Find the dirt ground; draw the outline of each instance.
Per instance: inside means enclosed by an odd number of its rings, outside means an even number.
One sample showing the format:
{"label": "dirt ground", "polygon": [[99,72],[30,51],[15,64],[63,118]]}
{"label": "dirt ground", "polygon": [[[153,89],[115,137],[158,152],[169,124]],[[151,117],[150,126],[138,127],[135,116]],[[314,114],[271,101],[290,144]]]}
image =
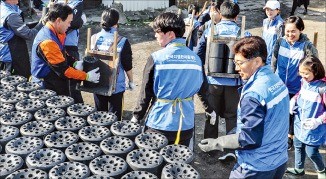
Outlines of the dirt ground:
{"label": "dirt ground", "polygon": [[[148,56],[153,52],[160,49],[155,39],[153,30],[145,23],[133,23],[133,25],[126,25],[120,26],[120,33],[128,38],[132,45],[133,57],[133,68],[134,80],[137,86],[134,91],[126,91],[124,98],[124,119],[131,119],[131,112],[135,106],[142,78],[142,72]],[[325,66],[326,62],[325,57],[325,1],[322,0],[310,1],[308,15],[299,14],[301,13],[303,8],[297,8],[296,14],[301,16],[304,20],[306,29],[302,32],[307,34],[312,41],[314,32],[318,31],[318,43],[317,47],[319,52],[319,56]],[[221,152],[204,153],[195,145],[195,158],[193,165],[198,171],[202,178],[228,178],[230,172],[235,162],[228,164],[223,164],[217,160],[218,156],[221,156]],[[241,11],[240,15],[246,15],[246,29],[250,31],[253,35],[261,35],[262,31],[261,27],[264,16],[264,13],[262,9],[264,1],[251,1],[239,0]],[[196,112],[196,144],[203,138],[204,110],[197,96],[195,100]],[[314,168],[311,162],[307,158],[306,167],[306,175],[302,178],[317,178]],[[292,3],[290,0],[282,1],[283,5],[281,8],[283,18],[288,17]],[[85,43],[86,27],[81,30],[80,49],[81,53],[84,51],[86,42]],[[294,152],[289,150],[289,157],[288,166],[294,167]],[[83,95],[86,103],[93,104],[93,100],[91,95],[85,92]],[[222,136],[225,134],[225,127],[221,119],[219,130]],[[95,22],[92,26],[94,32],[99,32],[99,26]],[[90,10],[85,13],[89,15],[100,12],[98,11]],[[321,152],[324,157],[326,152],[324,148]],[[292,178],[294,177],[285,175],[284,178]]]}
{"label": "dirt ground", "polygon": [[[139,22],[133,22],[128,25],[121,25],[119,30],[120,34],[127,37],[132,45],[133,57],[133,67],[134,81],[136,85],[136,89],[133,91],[126,91],[124,97],[124,119],[131,119],[131,112],[135,106],[139,91],[142,78],[142,72],[146,62],[147,58],[153,52],[160,49],[154,37],[154,33],[147,23]],[[207,153],[201,152],[197,145],[199,141],[203,138],[204,110],[198,98],[195,98],[196,114],[196,137],[195,158],[193,165],[198,171],[202,178],[228,178],[230,172],[235,162],[228,164],[223,164],[216,159],[221,156],[221,152],[217,152]],[[318,43],[317,48],[319,52],[319,56],[325,66],[326,62],[325,55],[325,34],[326,30],[325,17],[325,0],[312,0],[308,9],[308,15],[302,15],[303,8],[297,8],[296,15],[300,15],[304,19],[305,27],[304,33],[308,34],[308,36],[312,41],[314,32],[318,32]],[[261,25],[264,17],[264,13],[262,9],[264,2],[263,0],[253,1],[239,0],[239,3],[241,11],[240,15],[246,15],[246,29],[254,35],[261,35],[262,31]],[[94,33],[100,31],[99,22],[94,21],[83,27],[80,32],[80,39],[79,46],[80,54],[83,54],[86,44],[86,30],[88,27],[92,27]],[[282,4],[281,8],[282,12],[282,16],[284,19],[289,16],[292,3],[292,0],[281,0]],[[314,168],[311,162],[307,158],[306,167],[306,174],[303,178],[317,178]],[[87,17],[99,19],[102,10],[96,9],[85,10]],[[94,104],[92,95],[88,93],[82,93],[86,104]],[[289,150],[289,157],[288,166],[294,167],[294,152]],[[223,123],[223,119],[221,118],[219,130],[221,135],[225,135],[225,127]],[[326,151],[324,147],[321,151],[325,161]],[[293,178],[293,177],[285,175],[284,178]]]}

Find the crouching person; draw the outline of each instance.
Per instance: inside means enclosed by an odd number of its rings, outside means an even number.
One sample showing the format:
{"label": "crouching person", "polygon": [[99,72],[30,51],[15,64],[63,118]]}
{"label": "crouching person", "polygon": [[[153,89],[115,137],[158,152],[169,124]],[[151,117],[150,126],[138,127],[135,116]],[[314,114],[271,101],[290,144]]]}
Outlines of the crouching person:
{"label": "crouching person", "polygon": [[69,96],[69,84],[68,79],[85,80],[96,83],[99,83],[100,74],[96,72],[100,69],[97,68],[87,73],[83,71],[74,69],[74,68],[69,66],[66,59],[65,54],[64,44],[67,30],[73,18],[73,10],[67,5],[58,3],[53,5],[49,10],[48,15],[46,20],[46,24],[37,34],[33,43],[32,50],[32,60],[31,65],[32,81],[38,83],[44,87],[44,88],[54,90],[59,95],[64,95]]}

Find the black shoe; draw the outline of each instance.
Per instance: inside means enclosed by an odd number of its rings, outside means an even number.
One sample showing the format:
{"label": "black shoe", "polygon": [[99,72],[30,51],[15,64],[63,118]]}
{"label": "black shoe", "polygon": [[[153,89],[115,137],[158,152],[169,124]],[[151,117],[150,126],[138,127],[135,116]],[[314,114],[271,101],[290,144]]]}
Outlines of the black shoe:
{"label": "black shoe", "polygon": [[231,153],[227,153],[227,154],[223,156],[218,158],[219,161],[222,162],[229,162],[237,160],[236,159],[236,158],[235,154]]}
{"label": "black shoe", "polygon": [[302,176],[306,173],[305,172],[302,168],[301,170],[303,171],[299,171],[299,169],[293,168],[287,168],[286,172],[284,172],[292,175],[301,176]]}
{"label": "black shoe", "polygon": [[293,146],[293,139],[289,138],[288,139],[288,150],[291,150]]}

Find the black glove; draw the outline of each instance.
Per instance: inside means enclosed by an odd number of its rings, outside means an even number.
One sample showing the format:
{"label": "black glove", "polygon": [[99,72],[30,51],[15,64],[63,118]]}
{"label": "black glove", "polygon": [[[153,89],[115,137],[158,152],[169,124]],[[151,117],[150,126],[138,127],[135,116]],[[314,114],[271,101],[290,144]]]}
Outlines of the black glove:
{"label": "black glove", "polygon": [[224,136],[214,139],[213,138],[203,139],[198,145],[201,150],[205,152],[216,150],[224,151],[224,149],[236,149],[240,147],[238,140],[239,136],[239,134],[233,134]]}

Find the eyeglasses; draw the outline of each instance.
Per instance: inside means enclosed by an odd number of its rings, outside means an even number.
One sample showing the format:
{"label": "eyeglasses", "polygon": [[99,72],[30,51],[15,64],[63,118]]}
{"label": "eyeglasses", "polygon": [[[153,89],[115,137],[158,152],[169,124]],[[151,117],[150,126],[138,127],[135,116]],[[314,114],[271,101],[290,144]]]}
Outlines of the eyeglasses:
{"label": "eyeglasses", "polygon": [[252,59],[247,59],[247,60],[239,62],[236,62],[234,59],[233,62],[236,66],[240,67],[244,64],[250,61]]}

